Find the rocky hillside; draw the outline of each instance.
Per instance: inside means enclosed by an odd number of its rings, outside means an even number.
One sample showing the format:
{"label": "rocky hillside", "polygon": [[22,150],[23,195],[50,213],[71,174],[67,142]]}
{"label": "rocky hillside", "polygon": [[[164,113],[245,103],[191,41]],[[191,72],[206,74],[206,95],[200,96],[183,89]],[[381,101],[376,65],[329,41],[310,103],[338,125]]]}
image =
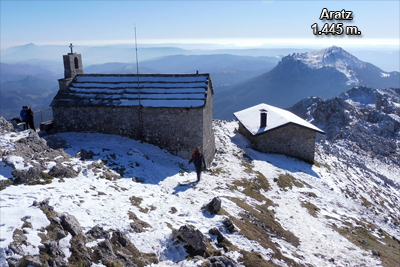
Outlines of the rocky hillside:
{"label": "rocky hillside", "polygon": [[[348,91],[334,98],[326,100],[319,98],[312,97],[301,101],[289,109],[300,116],[307,119],[322,128],[326,131],[325,139],[329,142],[325,149],[332,152],[331,147],[340,146],[344,146],[357,155],[367,156],[384,163],[400,166],[400,89],[389,88],[383,89],[376,89],[360,86],[362,87],[355,87]],[[356,159],[346,158],[353,164],[359,165],[364,163]],[[334,148],[337,157],[338,150]]]}
{"label": "rocky hillside", "polygon": [[318,136],[315,165],[311,165],[286,156],[256,152],[247,140],[236,131],[239,123],[215,120],[214,127],[217,150],[214,160],[197,184],[193,165],[154,146],[119,136],[90,133],[64,133],[40,137],[32,131],[17,132],[4,118],[0,120],[1,181],[0,266],[191,266],[235,266],[239,267],[284,266],[375,266],[396,267],[400,265],[400,180],[399,149],[393,146],[399,139],[398,90],[357,87],[334,99],[308,99],[298,104],[298,109],[314,123],[326,131],[326,135]]}

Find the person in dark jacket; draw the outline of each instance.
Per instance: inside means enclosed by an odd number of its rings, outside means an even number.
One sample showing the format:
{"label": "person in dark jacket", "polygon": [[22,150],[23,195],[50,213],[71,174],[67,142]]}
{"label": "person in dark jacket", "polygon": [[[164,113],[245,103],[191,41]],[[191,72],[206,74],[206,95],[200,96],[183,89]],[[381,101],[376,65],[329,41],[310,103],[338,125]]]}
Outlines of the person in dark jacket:
{"label": "person in dark jacket", "polygon": [[23,106],[21,112],[20,110],[20,115],[22,122],[26,123],[24,125],[24,130],[26,130],[28,126],[27,125],[27,121],[25,107],[27,106]]}
{"label": "person in dark jacket", "polygon": [[28,126],[29,125],[28,129],[29,127],[35,131],[37,130],[35,130],[34,121],[34,114],[32,110],[32,109],[27,106],[25,106],[24,111],[25,109],[25,114],[27,122]]}
{"label": "person in dark jacket", "polygon": [[206,168],[206,166],[204,156],[201,152],[201,150],[200,148],[196,148],[193,152],[192,158],[189,160],[189,164],[193,161],[196,169],[197,177],[197,181],[195,182],[199,182],[200,180],[201,175],[202,167]]}

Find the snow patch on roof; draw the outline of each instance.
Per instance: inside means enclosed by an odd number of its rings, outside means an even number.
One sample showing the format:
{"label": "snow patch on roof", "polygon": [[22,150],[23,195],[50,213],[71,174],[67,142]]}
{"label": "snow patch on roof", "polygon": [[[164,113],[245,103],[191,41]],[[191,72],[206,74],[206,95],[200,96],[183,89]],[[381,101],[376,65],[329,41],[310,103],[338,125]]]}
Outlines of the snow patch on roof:
{"label": "snow patch on roof", "polygon": [[181,74],[173,75],[139,75],[139,80],[137,75],[103,75],[89,74],[87,75],[82,75],[76,76],[75,80],[80,83],[91,82],[98,82],[103,83],[107,82],[112,83],[119,83],[123,82],[132,83],[138,83],[138,79],[140,83],[153,83],[162,82],[162,83],[169,82],[178,83],[187,82],[185,83],[192,82],[208,82],[208,74],[190,75]]}
{"label": "snow patch on roof", "polygon": [[209,74],[174,74],[168,75],[164,74],[154,75],[125,75],[117,74],[113,75],[107,74],[103,75],[95,74],[86,75],[82,74],[76,76],[69,87],[69,93],[58,94],[51,105],[54,106],[136,106],[140,104],[146,107],[203,107],[206,101],[208,88],[212,86],[209,78]]}
{"label": "snow patch on roof", "polygon": [[[322,130],[292,113],[288,111],[272,106],[263,103],[234,113],[234,115],[243,125],[247,130],[254,135],[260,134],[271,130],[289,123],[293,123],[310,129],[321,133],[325,133]],[[267,126],[260,128],[260,110],[264,109],[267,110]]]}

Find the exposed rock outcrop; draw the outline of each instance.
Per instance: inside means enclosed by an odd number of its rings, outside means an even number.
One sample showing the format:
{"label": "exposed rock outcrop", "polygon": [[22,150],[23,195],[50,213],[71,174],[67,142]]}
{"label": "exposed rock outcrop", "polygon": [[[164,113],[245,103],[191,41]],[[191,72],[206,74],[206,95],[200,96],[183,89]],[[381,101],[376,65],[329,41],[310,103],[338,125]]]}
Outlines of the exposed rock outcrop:
{"label": "exposed rock outcrop", "polygon": [[78,172],[76,172],[73,168],[66,166],[61,163],[57,162],[55,166],[48,172],[48,174],[54,177],[63,178],[73,178],[78,176]]}
{"label": "exposed rock outcrop", "polygon": [[[49,203],[49,199],[40,202],[34,201],[33,206],[40,208],[46,215],[50,222],[50,224],[46,229],[42,243],[39,247],[40,255],[26,255],[21,246],[25,241],[26,237],[21,230],[17,229],[14,235],[14,242],[11,243],[8,248],[12,253],[19,255],[19,257],[7,257],[8,266],[26,266],[26,264],[33,266],[52,266],[57,267],[78,266],[90,266],[94,263],[100,263],[100,261],[107,266],[130,266],[134,267],[143,266],[158,262],[157,256],[152,253],[141,253],[133,244],[125,233],[118,230],[104,230],[101,226],[97,225],[90,230],[85,234],[77,218],[72,215],[58,213]],[[69,234],[71,234],[70,247],[71,255],[66,262],[66,256],[59,246],[59,241]],[[88,248],[86,242],[99,242],[94,247]]]}
{"label": "exposed rock outcrop", "polygon": [[92,150],[86,151],[85,149],[81,149],[80,152],[79,150],[75,156],[76,158],[80,158],[81,160],[92,159],[93,159],[94,153]]}
{"label": "exposed rock outcrop", "polygon": [[235,262],[231,259],[225,256],[214,256],[207,258],[207,259],[205,263],[205,267],[235,267],[237,266]]}
{"label": "exposed rock outcrop", "polygon": [[235,227],[232,221],[229,217],[226,217],[223,221],[223,225],[225,226],[229,233],[231,233],[235,231]]}
{"label": "exposed rock outcrop", "polygon": [[[70,160],[71,156],[65,153],[62,149],[56,150],[52,149],[47,145],[46,140],[40,137],[36,132],[31,129],[27,130],[22,133],[17,133],[14,129],[11,123],[7,122],[4,118],[0,117],[0,132],[4,135],[9,134],[13,140],[8,142],[6,138],[0,147],[0,154],[3,164],[14,169],[12,173],[12,177],[6,177],[12,179],[16,183],[27,183],[42,179],[47,169],[47,166],[50,161],[56,161],[57,165]],[[16,165],[20,165],[17,169]]]}
{"label": "exposed rock outcrop", "polygon": [[210,202],[206,205],[205,205],[204,209],[210,213],[211,215],[215,215],[216,214],[220,211],[221,207],[221,203],[222,203],[220,198],[218,197],[214,197],[211,202]]}
{"label": "exposed rock outcrop", "polygon": [[209,234],[212,235],[217,236],[217,246],[220,247],[224,248],[226,252],[228,251],[228,247],[232,245],[230,241],[226,239],[220,231],[215,227],[209,230]]}
{"label": "exposed rock outcrop", "polygon": [[[327,152],[343,158],[351,164],[359,165],[363,163],[352,159],[347,155],[342,155],[340,151],[340,146],[347,146],[350,150],[360,154],[364,154],[383,161],[388,160],[400,166],[400,89],[389,88],[383,89],[374,89],[370,87],[360,86],[353,88],[337,97],[325,100],[319,99],[301,101],[291,108],[293,112],[301,110],[300,114],[295,114],[305,117],[304,110],[307,110],[308,120],[325,131],[325,139],[330,143],[324,146]],[[322,139],[320,143],[324,143]]]}
{"label": "exposed rock outcrop", "polygon": [[186,248],[188,253],[193,256],[198,255],[202,256],[204,253],[207,247],[205,236],[197,229],[191,226],[186,225],[179,227],[179,230],[173,230],[172,234],[174,238],[178,239],[183,242],[188,243],[187,244]]}

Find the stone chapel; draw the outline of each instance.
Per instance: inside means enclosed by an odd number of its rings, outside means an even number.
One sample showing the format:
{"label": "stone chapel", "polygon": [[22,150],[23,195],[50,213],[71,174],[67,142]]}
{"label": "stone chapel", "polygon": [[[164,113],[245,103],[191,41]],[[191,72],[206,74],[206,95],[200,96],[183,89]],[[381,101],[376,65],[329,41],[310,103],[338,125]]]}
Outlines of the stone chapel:
{"label": "stone chapel", "polygon": [[73,132],[92,131],[107,134],[115,134],[147,142],[158,146],[180,157],[190,159],[194,147],[201,146],[208,165],[212,161],[215,151],[215,142],[212,124],[212,102],[214,92],[210,75],[205,73],[187,74],[84,74],[81,54],[74,53],[72,44],[70,44],[71,52],[63,56],[64,66],[64,78],[59,79],[59,90],[51,104],[54,118],[53,123],[54,129],[59,132]]}
{"label": "stone chapel", "polygon": [[239,127],[238,132],[245,136],[254,146],[256,150],[267,153],[276,153],[298,158],[310,163],[314,163],[316,133],[325,134],[322,130],[310,123],[290,112],[267,104],[261,103],[261,104],[233,113],[239,122]]}

